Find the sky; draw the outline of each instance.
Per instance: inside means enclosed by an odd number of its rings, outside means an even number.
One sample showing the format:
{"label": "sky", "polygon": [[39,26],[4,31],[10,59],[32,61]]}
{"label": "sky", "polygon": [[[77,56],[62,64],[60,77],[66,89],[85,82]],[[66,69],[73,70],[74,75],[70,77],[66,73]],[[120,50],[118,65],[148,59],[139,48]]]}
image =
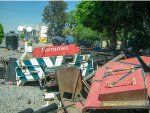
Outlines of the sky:
{"label": "sky", "polygon": [[[48,5],[48,1],[0,1],[0,22],[3,26],[5,34],[6,33],[10,32],[8,31],[13,31],[17,32],[18,26],[22,25],[35,26],[40,24],[41,22],[42,24],[42,16],[43,10],[46,5]],[[78,1],[67,1],[68,7],[68,11],[75,9],[76,4],[78,4]]]}

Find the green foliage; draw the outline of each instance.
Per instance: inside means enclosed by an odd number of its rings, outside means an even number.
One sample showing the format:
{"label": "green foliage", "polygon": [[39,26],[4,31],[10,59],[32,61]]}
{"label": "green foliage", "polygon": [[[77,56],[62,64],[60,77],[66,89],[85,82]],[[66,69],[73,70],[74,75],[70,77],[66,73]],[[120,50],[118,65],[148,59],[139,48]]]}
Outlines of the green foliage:
{"label": "green foliage", "polygon": [[[145,38],[150,36],[150,7],[149,9],[150,2],[141,2],[143,1],[137,2],[130,2],[122,1],[124,2],[116,1],[109,1],[111,2],[103,1],[82,1],[77,7],[77,12],[76,10],[77,18],[76,16],[77,21],[84,25],[85,27],[89,27],[94,30],[96,30],[102,32],[103,36],[105,36],[105,39],[109,39],[110,41],[111,46],[112,50],[116,49],[117,40],[120,40],[124,43],[122,43],[124,48],[125,46],[126,48],[127,40],[135,40],[139,40],[139,37],[145,37]],[[143,31],[144,30],[148,32],[143,32],[143,36],[142,34],[141,36],[139,31]],[[133,45],[137,44],[136,48],[137,47],[139,47],[137,42]],[[142,40],[142,43],[145,44],[144,40]],[[129,35],[132,34],[132,37]],[[145,48],[145,45],[142,46]]]}
{"label": "green foliage", "polygon": [[25,37],[25,36],[22,32],[20,35],[21,40],[22,39],[26,38]]}
{"label": "green foliage", "polygon": [[118,18],[116,14],[118,11],[120,7],[116,6],[118,5],[118,2],[109,2],[93,1],[83,1],[78,5],[77,10],[77,17],[78,19],[84,26],[92,28],[94,30],[102,32],[106,31],[108,33],[105,33],[108,38],[109,36],[111,43],[111,47],[113,51],[116,47],[117,41],[117,37],[116,32],[119,24],[118,22]]}
{"label": "green foliage", "polygon": [[70,11],[67,15],[67,24],[66,22],[67,26],[67,27],[72,28],[76,26],[77,25],[76,14],[76,10],[74,10]]}
{"label": "green foliage", "polygon": [[74,35],[73,30],[73,28],[65,28],[62,33],[64,34],[62,35]]}
{"label": "green foliage", "polygon": [[1,45],[4,35],[4,33],[2,24],[0,24],[0,43]]}
{"label": "green foliage", "polygon": [[76,37],[78,43],[80,40],[88,40],[92,42],[93,44],[96,40],[100,40],[101,38],[101,37],[100,33],[97,32],[92,30],[92,29],[85,27],[82,25],[81,24],[77,25],[74,29],[74,33]]}
{"label": "green foliage", "polygon": [[82,25],[78,17],[77,15],[76,17],[77,10],[72,10],[74,11],[70,11],[67,15],[67,28],[65,28],[65,31],[64,29],[63,34],[67,35],[68,34],[74,35],[76,38],[76,42],[79,43],[81,39],[82,40],[87,40],[93,43],[97,40],[101,41],[99,40],[102,39],[102,34],[101,34],[98,32],[91,29],[92,28],[85,27]]}
{"label": "green foliage", "polygon": [[52,35],[54,33],[56,35],[62,35],[62,30],[64,29],[66,20],[66,15],[67,3],[64,1],[49,1],[49,4],[44,8],[43,17],[43,22],[48,25],[48,35]]}
{"label": "green foliage", "polygon": [[131,47],[133,47],[134,52],[135,51],[139,51],[141,49],[145,49],[149,48],[150,42],[150,36],[146,35],[148,34],[144,32],[146,31],[139,31],[137,32],[136,32],[130,35],[132,37],[129,38],[129,42],[128,46]]}

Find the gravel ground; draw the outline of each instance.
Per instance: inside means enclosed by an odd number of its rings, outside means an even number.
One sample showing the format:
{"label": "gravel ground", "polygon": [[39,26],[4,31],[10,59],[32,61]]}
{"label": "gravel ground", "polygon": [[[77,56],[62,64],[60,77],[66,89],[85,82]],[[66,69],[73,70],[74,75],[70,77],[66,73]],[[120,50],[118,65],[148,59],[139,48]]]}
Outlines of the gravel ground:
{"label": "gravel ground", "polygon": [[[41,107],[47,103],[43,101],[43,95],[45,92],[44,90],[40,90],[39,86],[31,86],[33,85],[27,86],[21,86],[1,84],[2,80],[1,78],[0,81],[0,113],[17,113],[25,109],[30,107],[31,108],[35,111],[41,108],[43,108]],[[23,42],[20,41],[19,44],[22,49],[22,52],[20,53],[17,52],[17,50],[10,50],[6,49],[5,43],[5,39],[4,39],[2,44],[0,44],[0,58],[4,58],[5,60],[9,60],[10,57],[19,59],[22,54],[24,50],[24,46]],[[35,47],[45,46],[47,44],[40,43],[38,44],[34,43],[33,45],[33,49]]]}
{"label": "gravel ground", "polygon": [[38,86],[24,86],[8,85],[2,85],[1,83],[0,88],[0,113],[18,113],[18,112],[30,107],[31,108],[35,111],[43,107],[41,106],[44,105],[47,103],[43,101],[43,98],[44,90],[40,90]]}

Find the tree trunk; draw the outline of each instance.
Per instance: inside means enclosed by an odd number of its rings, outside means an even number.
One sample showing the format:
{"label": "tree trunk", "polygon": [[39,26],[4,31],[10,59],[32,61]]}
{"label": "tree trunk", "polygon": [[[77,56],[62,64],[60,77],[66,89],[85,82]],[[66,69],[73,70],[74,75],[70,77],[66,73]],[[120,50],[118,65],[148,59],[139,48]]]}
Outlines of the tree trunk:
{"label": "tree trunk", "polygon": [[112,51],[116,50],[117,45],[117,41],[116,28],[112,28],[114,29],[111,29],[110,34],[111,38],[110,39],[110,45],[111,43],[110,47],[111,52]]}
{"label": "tree trunk", "polygon": [[100,42],[100,46],[102,49],[103,45],[103,39],[101,37]]}
{"label": "tree trunk", "polygon": [[149,24],[150,20],[149,22],[147,18],[146,19],[146,15],[147,14],[143,15],[143,26],[145,27],[148,34],[150,37],[150,22]]}
{"label": "tree trunk", "polygon": [[105,39],[106,45],[105,47],[106,49],[110,48],[110,43],[108,42],[111,42],[107,39],[106,41]]}
{"label": "tree trunk", "polygon": [[[143,16],[143,26],[145,27],[148,34],[150,37],[150,19],[149,21],[150,16],[149,11],[146,6],[141,8],[143,8],[143,11],[141,15]],[[146,3],[146,5],[147,5],[147,4]]]}
{"label": "tree trunk", "polygon": [[125,27],[124,31],[122,43],[122,47],[124,50],[127,46],[128,33],[127,27],[126,29]]}

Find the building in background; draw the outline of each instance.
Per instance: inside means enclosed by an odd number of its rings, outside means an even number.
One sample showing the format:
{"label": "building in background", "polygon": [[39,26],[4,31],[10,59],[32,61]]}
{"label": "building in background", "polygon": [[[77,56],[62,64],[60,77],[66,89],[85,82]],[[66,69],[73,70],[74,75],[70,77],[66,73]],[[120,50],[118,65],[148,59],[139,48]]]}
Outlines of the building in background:
{"label": "building in background", "polygon": [[18,32],[19,36],[22,34],[24,34],[24,38],[27,40],[32,39],[38,40],[37,39],[41,42],[47,42],[47,36],[48,38],[47,34],[48,28],[47,26],[39,25],[38,25],[35,27],[24,25],[20,26],[18,26]]}
{"label": "building in background", "polygon": [[25,34],[25,26],[18,26],[18,34],[22,34],[21,33]]}

